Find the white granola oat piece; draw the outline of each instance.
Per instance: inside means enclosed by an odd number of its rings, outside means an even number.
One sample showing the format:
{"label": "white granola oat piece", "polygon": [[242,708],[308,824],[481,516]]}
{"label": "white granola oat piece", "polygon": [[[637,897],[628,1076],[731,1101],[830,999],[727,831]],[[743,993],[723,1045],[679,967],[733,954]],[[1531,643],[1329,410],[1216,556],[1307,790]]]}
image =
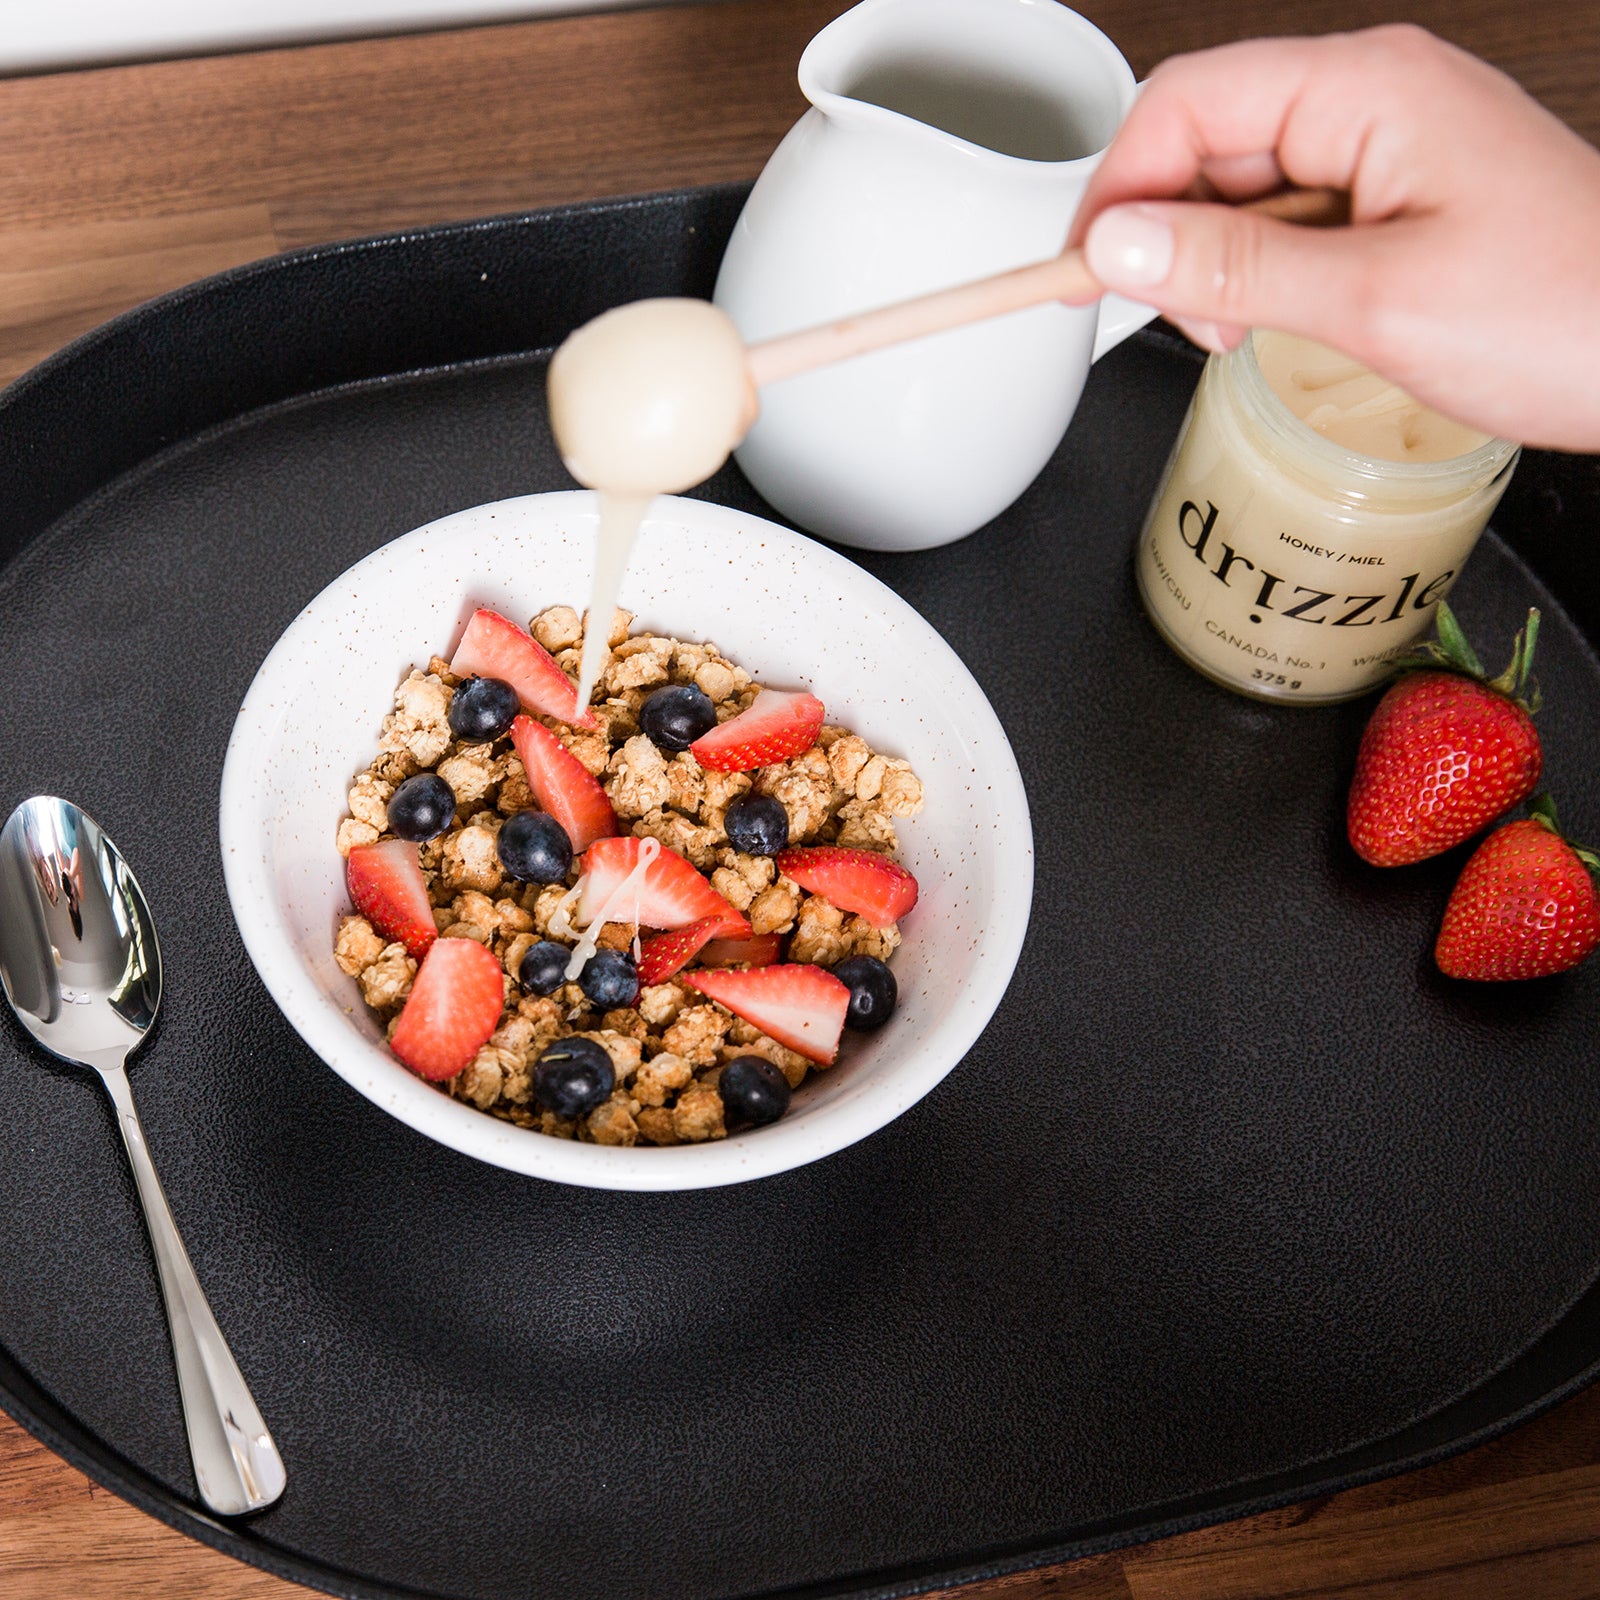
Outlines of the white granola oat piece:
{"label": "white granola oat piece", "polygon": [[876,798],[880,790],[882,779],[887,766],[887,758],[873,753],[857,772],[853,791],[858,799],[867,800]]}
{"label": "white granola oat piece", "polygon": [[751,790],[753,779],[748,773],[708,771],[703,774],[703,797],[700,815],[704,823],[720,832],[725,830],[725,813],[730,803]]}
{"label": "white granola oat piece", "polygon": [[452,739],[447,719],[451,693],[437,676],[413,670],[396,691],[395,709],[385,720],[380,736],[380,747],[385,750],[404,750],[422,767],[429,767],[442,756]]}
{"label": "white granola oat piece", "polygon": [[784,807],[789,819],[790,844],[801,843],[811,838],[828,818],[833,799],[833,776],[826,754],[813,747],[785,763],[762,769],[756,781],[757,790],[778,800]]}
{"label": "white granola oat piece", "polygon": [[494,900],[479,890],[466,890],[453,897],[451,908],[456,922],[475,924],[486,932],[492,933],[498,926],[498,916]]}
{"label": "white granola oat piece", "polygon": [[374,1010],[383,1011],[401,1004],[410,993],[418,965],[401,943],[393,943],[384,947],[377,960],[362,970],[358,978],[366,1004]]}
{"label": "white granola oat piece", "polygon": [[494,913],[497,919],[499,933],[508,936],[530,932],[535,925],[532,916],[516,899],[507,897],[494,902]]}
{"label": "white granola oat piece", "polygon": [[619,606],[613,609],[607,640],[608,645],[615,648],[627,640],[635,615]]}
{"label": "white granola oat piece", "polygon": [[379,830],[371,825],[352,817],[347,817],[341,821],[336,837],[336,847],[339,854],[347,859],[353,848],[374,843],[379,839]]}
{"label": "white granola oat piece", "polygon": [[643,1064],[634,1078],[631,1087],[632,1093],[644,1106],[663,1106],[672,1093],[687,1086],[693,1079],[693,1066],[682,1057],[664,1050]]}
{"label": "white granola oat piece", "polygon": [[634,822],[631,831],[636,838],[653,837],[672,850],[688,859],[698,870],[707,871],[715,865],[719,836],[715,829],[699,825],[678,813],[656,808]]}
{"label": "white granola oat piece", "polygon": [[638,1040],[610,1029],[598,1029],[581,1035],[601,1045],[606,1051],[611,1060],[617,1081],[623,1082],[639,1071],[642,1055],[642,1046]]}
{"label": "white granola oat piece", "polygon": [[455,796],[458,808],[464,811],[483,801],[502,774],[499,764],[494,757],[492,744],[465,744],[453,754],[439,762],[436,772],[450,787]]}
{"label": "white granola oat piece", "polygon": [[735,870],[729,867],[718,867],[712,872],[710,880],[712,887],[740,912],[748,909],[754,897],[754,892],[748,882]]}
{"label": "white granola oat piece", "polygon": [[902,942],[897,923],[879,929],[860,915],[851,915],[847,920],[842,931],[850,944],[850,954],[872,956],[886,962]]}
{"label": "white granola oat piece", "polygon": [[819,729],[816,741],[817,746],[827,752],[831,752],[832,746],[843,738],[852,737],[849,730],[841,726],[825,724]]}
{"label": "white granola oat piece", "polygon": [[641,1136],[650,1143],[659,1146],[673,1146],[681,1142],[673,1128],[672,1112],[664,1107],[645,1107],[635,1114],[635,1121]]}
{"label": "white granola oat piece", "polygon": [[839,810],[837,843],[840,847],[866,849],[893,856],[899,847],[893,819],[879,801],[856,798],[846,802]]}
{"label": "white granola oat piece", "polygon": [[520,811],[534,808],[536,802],[523,765],[517,756],[510,754],[504,757],[504,770],[496,800],[496,809],[504,816],[508,817]]}
{"label": "white granola oat piece", "polygon": [[517,1104],[525,1104],[532,1094],[532,1066],[537,1054],[538,1031],[532,1021],[515,1012],[502,1020],[485,1047],[497,1051],[502,1074],[501,1097]]}
{"label": "white granola oat piece", "polygon": [[638,733],[637,710],[627,700],[611,699],[590,706],[591,711],[601,726],[601,730],[611,745],[616,745]]}
{"label": "white granola oat piece", "polygon": [[757,1055],[769,1060],[783,1072],[791,1090],[799,1087],[813,1064],[805,1057],[756,1030],[755,1036],[737,1045],[729,1044],[724,1046],[721,1054],[724,1065],[742,1055]]}
{"label": "white granola oat piece", "polygon": [[523,933],[515,936],[506,947],[503,958],[503,966],[509,976],[520,983],[520,970],[522,962],[527,953],[538,940],[533,933]]}
{"label": "white granola oat piece", "polygon": [[924,802],[923,786],[908,762],[896,759],[888,759],[882,779],[879,800],[880,804],[893,816],[907,818],[914,816],[922,810]]}
{"label": "white granola oat piece", "polygon": [[504,873],[497,852],[497,824],[500,819],[490,813],[479,813],[469,824],[446,837],[442,854],[440,872],[444,887],[449,890],[477,889],[490,894],[499,889],[504,880]]}
{"label": "white granola oat piece", "polygon": [[549,936],[551,918],[569,891],[566,885],[558,883],[539,887],[530,908],[535,931],[542,936]]}
{"label": "white granola oat piece", "polygon": [[628,1095],[622,1091],[617,1091],[589,1115],[586,1124],[587,1130],[595,1143],[608,1146],[630,1147],[637,1143],[639,1131],[633,1115]]}
{"label": "white granola oat piece", "polygon": [[873,754],[865,740],[853,734],[846,734],[835,741],[826,749],[827,759],[835,784],[847,796],[856,795],[858,776],[869,763]]}
{"label": "white granola oat piece", "polygon": [[487,947],[492,944],[492,935],[490,931],[474,923],[462,922],[453,922],[440,930],[440,938],[449,938],[469,939]]}
{"label": "white granola oat piece", "polygon": [[797,963],[812,963],[827,967],[833,966],[849,953],[849,942],[843,931],[844,914],[822,896],[813,895],[806,898],[799,910],[789,948],[789,961]]}
{"label": "white granola oat piece", "polygon": [[712,1066],[717,1061],[719,1048],[731,1020],[728,1014],[713,1004],[698,1004],[682,1010],[675,1021],[662,1034],[663,1049],[681,1057],[698,1067]]}
{"label": "white granola oat piece", "polygon": [[382,956],[386,943],[372,928],[370,924],[363,916],[352,914],[341,918],[336,936],[335,959],[341,970],[348,976],[354,977],[363,969],[370,966]]}
{"label": "white granola oat piece", "polygon": [[673,640],[668,640],[672,653],[671,671],[673,682],[680,685],[689,685],[693,683],[695,673],[711,656],[704,642]]}
{"label": "white granola oat piece", "polygon": [[605,789],[619,818],[637,818],[665,806],[670,795],[671,787],[664,758],[652,741],[642,733],[628,739],[610,758]]}
{"label": "white granola oat piece", "polygon": [[686,751],[676,755],[665,764],[668,781],[668,804],[673,808],[691,817],[698,817],[705,800],[707,788],[707,776],[692,753]]}
{"label": "white granola oat piece", "polygon": [[695,668],[692,681],[715,704],[729,700],[739,686],[732,668],[724,661],[713,658],[704,661]]}
{"label": "white granola oat piece", "polygon": [[651,1028],[664,1028],[674,1022],[688,1000],[684,989],[675,983],[667,982],[642,988],[635,1006],[643,1019]]}
{"label": "white granola oat piece", "polygon": [[529,626],[531,635],[547,650],[554,653],[580,645],[583,631],[582,621],[574,608],[564,605],[556,605],[546,609],[532,619]]}
{"label": "white granola oat piece", "polygon": [[396,786],[419,770],[419,765],[407,750],[397,750],[381,751],[371,764],[369,770],[375,778]]}
{"label": "white granola oat piece", "polygon": [[689,1142],[701,1142],[724,1137],[726,1133],[722,1100],[714,1088],[698,1085],[685,1091],[680,1097],[672,1112],[673,1130],[680,1139]]}
{"label": "white granola oat piece", "polygon": [[387,829],[387,805],[394,791],[394,785],[375,776],[370,770],[359,775],[348,792],[348,809],[352,816],[376,829],[380,834]]}
{"label": "white granola oat piece", "polygon": [[499,1054],[491,1045],[485,1045],[451,1082],[451,1092],[454,1097],[465,1100],[482,1110],[486,1110],[500,1098],[503,1080]]}
{"label": "white granola oat piece", "polygon": [[647,635],[642,635],[622,642],[616,646],[601,678],[602,687],[610,695],[618,695],[631,690],[656,687],[668,682],[671,675],[672,641]]}
{"label": "white granola oat piece", "polygon": [[566,730],[557,729],[557,736],[568,750],[593,777],[603,777],[606,772],[610,755],[610,744],[605,733]]}
{"label": "white granola oat piece", "polygon": [[740,852],[730,846],[718,850],[717,858],[723,867],[730,868],[740,875],[753,894],[758,893],[773,884],[776,877],[776,866],[772,857],[752,855]]}
{"label": "white granola oat piece", "polygon": [[515,1000],[515,1009],[518,1015],[528,1021],[534,1030],[528,1050],[530,1066],[536,1062],[539,1055],[559,1038],[565,1037],[568,1031],[564,1009],[554,997],[521,996]]}
{"label": "white granola oat piece", "polygon": [[642,1046],[649,1036],[649,1028],[638,1011],[630,1006],[606,1011],[601,1018],[602,1028],[639,1042]]}
{"label": "white granola oat piece", "polygon": [[757,895],[750,905],[748,913],[753,935],[760,936],[787,932],[793,926],[800,906],[801,894],[799,887],[786,877],[781,879]]}

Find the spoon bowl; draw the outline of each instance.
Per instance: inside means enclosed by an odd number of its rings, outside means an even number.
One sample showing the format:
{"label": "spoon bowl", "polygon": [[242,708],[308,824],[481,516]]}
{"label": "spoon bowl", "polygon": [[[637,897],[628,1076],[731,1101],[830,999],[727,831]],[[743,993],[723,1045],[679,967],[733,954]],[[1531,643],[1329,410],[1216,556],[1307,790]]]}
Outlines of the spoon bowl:
{"label": "spoon bowl", "polygon": [[236,1515],[264,1508],[280,1496],[287,1480],[281,1459],[201,1291],[154,1170],[128,1083],[124,1064],[152,1030],[161,1002],[162,970],[154,921],[133,873],[104,831],[79,807],[54,796],[35,796],[16,807],[0,833],[0,986],[22,1024],[51,1055],[98,1072],[113,1102],[153,1245],[170,1328],[190,1449],[201,1499],[216,1514]]}

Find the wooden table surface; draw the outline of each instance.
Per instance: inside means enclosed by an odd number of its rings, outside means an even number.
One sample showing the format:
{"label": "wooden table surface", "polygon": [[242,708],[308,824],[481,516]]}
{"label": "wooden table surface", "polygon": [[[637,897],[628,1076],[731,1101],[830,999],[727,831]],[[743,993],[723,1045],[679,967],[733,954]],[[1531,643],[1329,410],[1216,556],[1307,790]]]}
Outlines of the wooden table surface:
{"label": "wooden table surface", "polygon": [[[286,248],[382,230],[613,194],[752,177],[802,108],[793,69],[805,40],[843,7],[841,0],[732,0],[725,4],[632,12],[0,81],[0,384],[82,331],[135,303],[197,277]],[[1572,1600],[1600,1596],[1600,1386],[1502,1440],[1425,1471],[1187,1536],[961,1591],[966,1600],[1334,1600]],[[192,1543],[101,1489],[0,1417],[0,1594],[7,1600],[260,1600],[307,1592]],[[1291,13],[1297,30],[1317,33],[1407,16],[1498,63],[1591,140],[1600,142],[1600,5],[1581,0],[1305,0]],[[1089,9],[1142,73],[1174,51],[1282,29],[1290,12],[1273,0],[1089,0]]]}

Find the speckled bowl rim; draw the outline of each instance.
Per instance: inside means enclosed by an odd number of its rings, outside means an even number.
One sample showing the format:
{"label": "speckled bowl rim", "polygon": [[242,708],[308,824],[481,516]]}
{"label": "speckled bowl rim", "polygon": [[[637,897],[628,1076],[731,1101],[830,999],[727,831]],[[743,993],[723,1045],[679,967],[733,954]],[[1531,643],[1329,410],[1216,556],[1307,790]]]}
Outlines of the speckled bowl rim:
{"label": "speckled bowl rim", "polygon": [[[519,526],[593,524],[594,496],[572,492],[519,497],[463,510],[385,544],[335,579],[292,622],[265,659],[243,701],[228,745],[220,796],[220,832],[227,894],[247,952],[268,991],[302,1038],[341,1078],[392,1116],[454,1150],[520,1173],[587,1187],[647,1191],[710,1188],[775,1174],[832,1154],[875,1132],[928,1094],[964,1057],[997,1009],[1014,970],[1030,918],[1034,849],[1027,797],[1013,751],[993,708],[962,660],[927,622],[887,586],[840,554],[765,519],[710,503],[663,496],[654,504],[645,533],[663,525],[702,534],[740,552],[740,563],[770,560],[859,610],[844,622],[881,647],[875,684],[907,671],[936,684],[951,739],[985,789],[988,825],[972,846],[982,854],[989,893],[980,928],[971,929],[946,1013],[916,1049],[893,1049],[894,1018],[882,1035],[845,1037],[881,1041],[879,1058],[808,1114],[707,1144],[673,1147],[606,1147],[564,1140],[517,1127],[451,1099],[410,1073],[351,1018],[362,1009],[353,981],[344,1004],[325,991],[301,954],[278,890],[269,824],[273,801],[267,776],[283,746],[287,710],[297,691],[339,649],[351,616],[360,614],[368,576],[413,567],[426,582],[441,543],[475,544]],[[718,637],[714,618],[697,632],[692,599],[675,631],[682,637]],[[328,826],[328,874],[343,882]],[[908,918],[906,941],[915,939],[915,921]],[[418,640],[402,647],[415,657]]]}

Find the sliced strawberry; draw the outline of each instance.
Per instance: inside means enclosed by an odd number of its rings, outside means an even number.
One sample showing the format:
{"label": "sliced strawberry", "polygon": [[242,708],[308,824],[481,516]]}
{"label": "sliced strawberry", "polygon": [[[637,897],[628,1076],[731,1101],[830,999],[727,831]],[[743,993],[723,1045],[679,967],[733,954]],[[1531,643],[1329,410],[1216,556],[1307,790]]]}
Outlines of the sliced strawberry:
{"label": "sliced strawberry", "polygon": [[638,980],[641,985],[658,984],[682,970],[716,934],[725,921],[723,916],[714,914],[675,931],[663,933],[642,942],[638,963]]}
{"label": "sliced strawberry", "polygon": [[494,1031],[502,1013],[504,990],[502,965],[488,949],[469,938],[438,939],[423,960],[390,1041],[394,1053],[419,1076],[431,1081],[447,1080],[463,1070]]}
{"label": "sliced strawberry", "polygon": [[781,935],[769,934],[743,938],[718,938],[710,940],[698,953],[701,966],[719,968],[742,966],[762,967],[771,965],[778,961],[782,944]]}
{"label": "sliced strawberry", "polygon": [[352,847],[347,864],[347,886],[356,908],[386,940],[402,942],[413,957],[423,958],[438,935],[415,843],[394,838],[378,843]]}
{"label": "sliced strawberry", "polygon": [[746,771],[780,762],[811,748],[824,721],[825,709],[821,701],[809,693],[761,689],[749,708],[691,743],[690,749],[705,770]]}
{"label": "sliced strawberry", "polygon": [[814,965],[783,964],[745,970],[697,971],[686,975],[683,982],[721,1004],[783,1045],[813,1060],[827,1065],[835,1059],[850,998],[850,987],[832,974]]}
{"label": "sliced strawberry", "polygon": [[579,715],[576,684],[538,642],[502,615],[482,607],[471,617],[450,664],[452,672],[463,679],[470,676],[495,677],[512,685],[525,707],[577,727],[593,728],[599,725],[586,707]]}
{"label": "sliced strawberry", "polygon": [[525,715],[517,717],[509,733],[526,771],[529,785],[543,809],[555,818],[569,835],[574,852],[580,854],[598,839],[618,834],[617,818],[602,786],[553,732]]}
{"label": "sliced strawberry", "polygon": [[[681,929],[701,920],[713,920],[716,934],[741,935],[750,933],[748,921],[682,856],[663,845],[656,857],[624,897],[624,904],[612,909],[612,920],[667,930]],[[630,836],[605,838],[591,845],[580,862],[586,879],[577,912],[578,921],[587,927],[602,912],[612,895],[639,862],[646,841]]]}
{"label": "sliced strawberry", "polygon": [[884,927],[899,920],[916,904],[919,886],[911,873],[882,854],[862,849],[820,846],[787,848],[776,857],[778,871],[811,892],[823,896],[840,909],[860,914],[875,926]]}

